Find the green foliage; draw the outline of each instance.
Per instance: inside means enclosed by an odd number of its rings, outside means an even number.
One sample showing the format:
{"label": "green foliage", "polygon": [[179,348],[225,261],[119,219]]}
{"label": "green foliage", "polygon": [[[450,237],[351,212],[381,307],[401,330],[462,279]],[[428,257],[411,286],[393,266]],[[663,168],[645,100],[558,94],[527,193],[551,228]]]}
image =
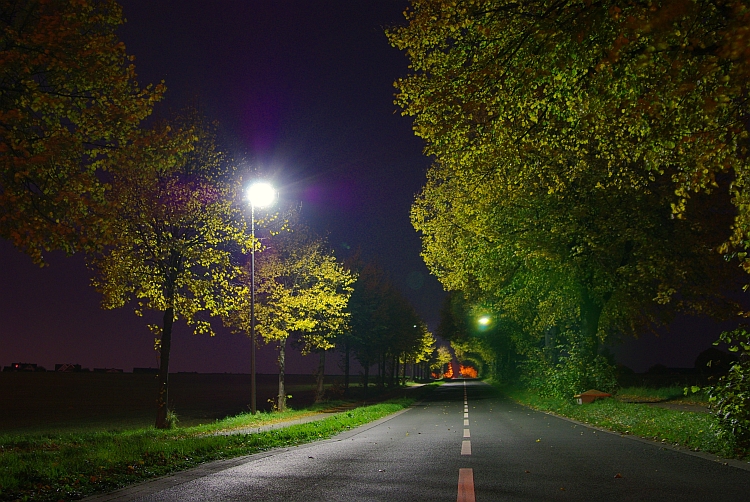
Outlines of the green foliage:
{"label": "green foliage", "polygon": [[522,365],[524,371],[522,378],[526,385],[541,396],[572,400],[574,395],[593,389],[613,393],[618,387],[615,369],[602,355],[592,355],[575,340],[564,345],[557,346],[560,354],[556,361],[552,360],[541,350],[530,352]]}
{"label": "green foliage", "polygon": [[453,357],[448,347],[444,346],[438,347],[434,356],[430,362],[430,369],[434,372],[436,372],[441,378],[445,370],[447,364],[451,362]]}
{"label": "green foliage", "polygon": [[[102,295],[104,308],[118,308],[133,300],[137,300],[136,315],[146,309],[164,312],[173,308],[175,320],[181,318],[193,326],[196,334],[215,334],[203,315],[219,316],[236,308],[234,301],[243,291],[236,281],[241,268],[234,258],[234,251],[249,249],[250,242],[243,207],[239,205],[239,180],[231,177],[230,161],[217,144],[215,124],[206,123],[195,110],[187,110],[171,123],[159,123],[152,131],[144,131],[137,149],[120,152],[122,163],[131,166],[127,171],[113,173],[109,194],[109,210],[106,216],[111,232],[110,244],[89,259],[96,276],[92,283]],[[154,326],[152,330],[157,337],[163,336],[163,327]]]}
{"label": "green foliage", "polygon": [[166,415],[166,419],[167,429],[173,429],[177,428],[180,421],[177,413],[172,409],[168,409]]}
{"label": "green foliage", "polygon": [[[257,330],[266,342],[283,341],[293,334],[299,334],[304,344],[303,350],[308,351],[333,349],[335,336],[346,328],[350,316],[346,310],[355,276],[344,269],[343,265],[337,261],[324,239],[313,236],[307,228],[297,225],[287,232],[283,232],[268,239],[265,248],[258,258],[256,268],[256,282],[258,302],[256,306]],[[231,323],[245,332],[249,332],[249,295],[243,295],[241,308],[234,312]]]}
{"label": "green foliage", "polygon": [[750,333],[746,327],[741,327],[733,331],[721,333],[719,340],[715,344],[724,343],[728,345],[730,351],[739,354],[739,360],[732,364],[727,374],[722,376],[717,383],[709,391],[709,400],[711,408],[719,419],[719,433],[725,436],[734,438],[740,448],[750,449]]}
{"label": "green foliage", "polygon": [[1,0],[0,5],[0,79],[3,83],[0,93],[0,234],[41,264],[43,250],[60,249],[71,252],[82,246],[94,247],[100,243],[107,224],[100,219],[106,186],[102,172],[116,172],[122,168],[113,152],[132,148],[140,123],[150,114],[153,104],[160,100],[165,90],[163,85],[139,87],[132,58],[126,53],[124,44],[117,38],[117,30],[124,21],[121,8],[114,0],[48,0]]}
{"label": "green foliage", "polygon": [[702,403],[707,404],[708,397],[701,393],[698,393],[700,387],[693,387],[696,393],[689,398],[691,399],[686,399],[685,388],[677,386],[653,388],[647,387],[625,387],[618,389],[617,394],[618,399],[628,402],[657,402],[673,400],[680,400],[681,402]]}
{"label": "green foliage", "polygon": [[428,330],[426,324],[421,320],[413,307],[396,288],[380,265],[373,261],[364,261],[358,252],[346,264],[357,275],[348,309],[351,315],[351,328],[346,335],[346,340],[358,360],[369,370],[369,366],[378,361],[382,365],[384,360],[396,358],[403,363],[419,363],[428,360],[433,353],[435,338]]}
{"label": "green foliage", "polygon": [[[411,209],[412,224],[421,235],[424,261],[447,290],[461,292],[471,306],[482,305],[502,314],[498,324],[506,323],[495,339],[496,359],[511,349],[530,354],[551,326],[580,334],[582,352],[594,353],[598,343],[611,335],[633,335],[670,321],[676,312],[699,313],[720,318],[731,315],[734,306],[724,293],[736,285],[737,277],[716,251],[742,245],[744,221],[750,218],[746,199],[748,102],[743,91],[750,67],[746,58],[749,11],[746,2],[659,4],[573,1],[569,2],[492,0],[485,2],[452,2],[444,0],[413,0],[405,14],[408,24],[388,30],[391,44],[405,51],[410,60],[410,74],[396,82],[396,102],[414,121],[414,133],[426,140],[425,153],[436,159]],[[585,380],[580,361],[569,361],[559,386],[570,388]],[[454,322],[447,331],[467,331]]]}

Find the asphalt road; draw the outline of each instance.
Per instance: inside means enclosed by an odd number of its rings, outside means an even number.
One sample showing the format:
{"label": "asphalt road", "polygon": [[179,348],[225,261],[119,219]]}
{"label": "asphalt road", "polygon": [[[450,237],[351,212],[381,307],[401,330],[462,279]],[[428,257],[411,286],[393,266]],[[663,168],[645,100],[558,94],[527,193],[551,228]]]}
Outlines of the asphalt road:
{"label": "asphalt road", "polygon": [[389,501],[534,501],[557,500],[580,501],[750,501],[750,471],[630,437],[607,433],[519,406],[498,396],[491,387],[476,381],[452,381],[435,390],[425,401],[404,412],[322,442],[255,455],[232,461],[213,463],[185,473],[116,492],[96,500],[193,501]]}

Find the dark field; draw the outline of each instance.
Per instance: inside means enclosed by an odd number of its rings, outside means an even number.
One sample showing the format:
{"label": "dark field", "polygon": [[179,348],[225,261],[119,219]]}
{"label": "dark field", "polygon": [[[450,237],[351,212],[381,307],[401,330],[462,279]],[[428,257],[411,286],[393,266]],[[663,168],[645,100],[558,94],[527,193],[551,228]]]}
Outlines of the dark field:
{"label": "dark field", "polygon": [[[153,425],[155,418],[156,374],[107,373],[1,372],[0,377],[0,434],[57,431],[107,430],[144,427]],[[179,373],[170,375],[170,404],[179,417],[181,426],[197,425],[248,411],[250,396],[250,376],[237,374],[206,374]],[[288,402],[292,408],[301,408],[313,402],[314,377],[309,375],[286,375],[287,393],[293,396]],[[277,394],[278,375],[258,375],[258,410],[270,410],[269,400]]]}

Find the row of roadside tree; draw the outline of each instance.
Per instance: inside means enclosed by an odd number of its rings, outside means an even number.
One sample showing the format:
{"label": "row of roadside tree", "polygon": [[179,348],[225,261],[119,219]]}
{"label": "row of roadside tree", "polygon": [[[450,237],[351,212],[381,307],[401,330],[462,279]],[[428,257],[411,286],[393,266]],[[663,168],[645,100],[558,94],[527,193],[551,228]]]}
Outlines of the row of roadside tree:
{"label": "row of roadside tree", "polygon": [[[411,73],[396,82],[396,101],[414,121],[414,132],[426,141],[425,153],[435,158],[424,187],[412,205],[412,224],[422,234],[423,256],[431,271],[453,295],[445,307],[443,333],[463,355],[484,362],[496,375],[507,376],[521,368],[528,384],[545,393],[567,397],[592,387],[609,390],[616,384],[611,367],[600,353],[602,342],[658,330],[679,314],[703,315],[722,321],[744,317],[742,292],[750,266],[749,148],[750,144],[750,4],[746,1],[526,1],[496,0],[482,1],[412,0],[405,13],[407,24],[388,30],[391,43],[408,54]],[[740,422],[750,432],[750,404],[736,398],[722,413],[728,428],[735,430]],[[749,357],[734,366],[733,395],[748,395]],[[732,349],[750,355],[747,332],[742,329],[724,338],[734,342]]]}
{"label": "row of roadside tree", "polygon": [[[292,215],[272,215],[259,223],[273,234],[262,242],[249,232],[239,161],[231,157],[220,141],[217,125],[192,108],[158,117],[151,113],[166,91],[165,84],[142,86],[137,83],[134,63],[115,33],[123,21],[122,10],[114,0],[0,1],[0,28],[3,42],[0,52],[0,233],[42,266],[46,251],[84,252],[94,274],[93,285],[102,295],[105,309],[134,305],[137,315],[149,310],[161,313],[161,322],[150,326],[160,358],[157,427],[169,426],[168,394],[169,360],[174,322],[185,321],[198,334],[213,335],[219,323],[241,332],[247,332],[249,291],[246,258],[252,248],[259,252],[257,329],[266,343],[279,343],[279,364],[283,377],[285,340],[293,336],[305,352],[319,352],[323,368],[326,351],[339,344],[361,361],[367,374],[371,365],[378,364],[379,384],[393,381],[400,365],[420,362],[431,356],[434,341],[424,324],[379,268],[358,258],[347,265],[337,259],[323,238],[315,235]],[[277,407],[285,407],[285,394],[281,377]],[[322,395],[322,371],[318,391]]]}

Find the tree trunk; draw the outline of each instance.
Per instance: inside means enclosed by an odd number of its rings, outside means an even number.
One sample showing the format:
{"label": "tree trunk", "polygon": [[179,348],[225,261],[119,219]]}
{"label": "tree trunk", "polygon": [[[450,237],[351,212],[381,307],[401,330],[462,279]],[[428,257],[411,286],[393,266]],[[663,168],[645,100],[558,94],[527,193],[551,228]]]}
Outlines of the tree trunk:
{"label": "tree trunk", "polygon": [[394,386],[398,387],[400,384],[400,372],[401,366],[399,356],[398,354],[394,354],[393,359],[393,370]]}
{"label": "tree trunk", "polygon": [[598,351],[598,326],[603,307],[597,303],[589,294],[588,290],[584,289],[582,294],[581,315],[581,332],[583,345],[582,348],[584,358],[591,361],[596,355]]}
{"label": "tree trunk", "polygon": [[385,387],[385,354],[378,355],[378,387],[383,388]]}
{"label": "tree trunk", "polygon": [[346,396],[349,392],[350,366],[350,348],[349,343],[347,340],[345,343],[345,366],[344,371],[345,369],[344,390]]}
{"label": "tree trunk", "polygon": [[557,326],[549,326],[545,332],[545,354],[547,361],[553,364],[557,363],[557,354],[556,341],[558,334],[559,330]]}
{"label": "tree trunk", "polygon": [[320,351],[318,368],[316,374],[317,383],[315,399],[315,403],[319,403],[323,401],[324,395],[324,386],[325,366],[326,350],[322,350]]}
{"label": "tree trunk", "polygon": [[393,387],[398,385],[398,379],[397,381],[398,371],[398,358],[395,353],[392,357],[391,366],[389,374],[389,387]]}
{"label": "tree trunk", "polygon": [[172,306],[165,310],[163,317],[163,326],[160,350],[160,366],[158,376],[158,384],[157,413],[155,427],[159,429],[168,429],[170,425],[167,420],[168,410],[168,390],[169,360],[171,345],[171,338],[174,319],[174,310]]}
{"label": "tree trunk", "polygon": [[364,399],[368,398],[367,397],[369,376],[370,364],[369,360],[364,362],[364,377],[363,381],[364,385]]}
{"label": "tree trunk", "polygon": [[278,384],[277,407],[277,411],[285,411],[286,407],[285,375],[285,351],[286,339],[284,339],[279,342],[279,353],[278,357],[279,375]]}

